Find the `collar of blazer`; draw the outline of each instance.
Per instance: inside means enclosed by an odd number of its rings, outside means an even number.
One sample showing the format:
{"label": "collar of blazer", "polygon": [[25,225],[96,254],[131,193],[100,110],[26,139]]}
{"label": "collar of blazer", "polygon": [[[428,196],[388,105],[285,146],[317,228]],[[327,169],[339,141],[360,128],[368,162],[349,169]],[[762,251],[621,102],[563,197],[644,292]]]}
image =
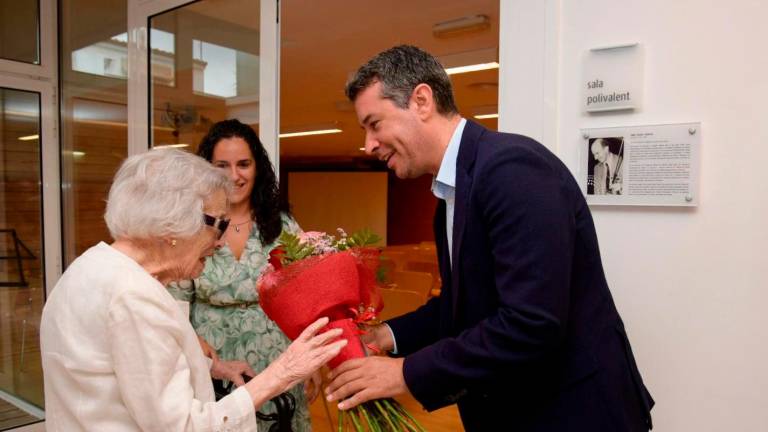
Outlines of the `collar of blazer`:
{"label": "collar of blazer", "polygon": [[473,179],[473,170],[480,139],[486,129],[482,126],[469,120],[468,119],[462,135],[457,161],[456,178],[456,188],[453,231],[453,257],[451,263],[451,288],[453,311],[453,315],[456,316],[459,299],[460,264],[463,237],[466,219],[468,201]]}

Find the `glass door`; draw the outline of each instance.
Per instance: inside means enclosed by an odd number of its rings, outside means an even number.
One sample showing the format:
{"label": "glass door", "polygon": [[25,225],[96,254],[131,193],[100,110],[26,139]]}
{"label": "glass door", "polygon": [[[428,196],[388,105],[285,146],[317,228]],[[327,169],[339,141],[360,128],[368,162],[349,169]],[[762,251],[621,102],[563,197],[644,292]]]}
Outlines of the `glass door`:
{"label": "glass door", "polygon": [[129,46],[130,70],[137,79],[129,81],[129,154],[145,151],[150,147],[175,147],[194,152],[200,140],[214,122],[234,118],[255,127],[274,161],[277,166],[278,58],[277,42],[278,22],[278,4],[276,0],[247,1],[241,0],[201,0],[192,2],[164,0],[136,2],[135,12],[129,0]]}
{"label": "glass door", "polygon": [[54,125],[55,107],[52,86],[43,82],[0,76],[0,431],[38,421],[43,418],[44,399],[39,340],[39,324],[47,288],[54,285],[61,271],[58,178],[58,147]]}
{"label": "glass door", "polygon": [[42,430],[44,414],[43,380],[40,355],[39,326],[42,309],[48,292],[54,287],[61,273],[60,149],[58,143],[56,4],[56,0],[0,0],[0,431],[18,428],[25,430]]}

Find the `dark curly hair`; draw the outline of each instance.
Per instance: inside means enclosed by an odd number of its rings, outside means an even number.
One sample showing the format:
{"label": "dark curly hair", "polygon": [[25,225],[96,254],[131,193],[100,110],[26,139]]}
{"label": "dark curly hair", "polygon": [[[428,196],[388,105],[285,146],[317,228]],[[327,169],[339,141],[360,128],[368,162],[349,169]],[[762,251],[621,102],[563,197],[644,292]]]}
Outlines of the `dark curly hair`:
{"label": "dark curly hair", "polygon": [[250,198],[252,216],[256,221],[261,239],[265,245],[273,242],[280,234],[282,230],[281,212],[287,213],[288,209],[281,200],[275,171],[263,146],[254,130],[249,126],[235,119],[216,122],[200,143],[197,151],[198,155],[211,162],[215,146],[223,139],[234,138],[242,138],[248,145],[256,165],[256,176],[253,189]]}

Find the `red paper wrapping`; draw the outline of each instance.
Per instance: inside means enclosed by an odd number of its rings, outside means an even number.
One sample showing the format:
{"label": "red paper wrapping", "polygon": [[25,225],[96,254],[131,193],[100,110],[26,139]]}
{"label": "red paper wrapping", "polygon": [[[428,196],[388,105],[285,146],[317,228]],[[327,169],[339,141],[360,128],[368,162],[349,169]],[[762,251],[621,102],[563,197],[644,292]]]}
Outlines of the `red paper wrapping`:
{"label": "red paper wrapping", "polygon": [[340,354],[328,364],[334,368],[348,359],[365,356],[365,352],[360,341],[356,323],[369,319],[384,307],[377,289],[375,278],[375,270],[379,262],[378,251],[371,249],[357,249],[308,258],[265,274],[259,282],[260,303],[267,316],[275,322],[290,339],[295,340],[307,326],[322,317],[328,317],[331,321],[325,329],[340,328],[345,331],[342,336],[349,341]]}
{"label": "red paper wrapping", "polygon": [[330,322],[322,331],[330,330],[336,328],[342,329],[342,334],[338,339],[347,339],[348,343],[340,352],[339,354],[329,361],[328,365],[332,370],[347,360],[355,358],[360,358],[365,356],[365,350],[362,343],[359,338],[360,331],[356,322],[350,318]]}

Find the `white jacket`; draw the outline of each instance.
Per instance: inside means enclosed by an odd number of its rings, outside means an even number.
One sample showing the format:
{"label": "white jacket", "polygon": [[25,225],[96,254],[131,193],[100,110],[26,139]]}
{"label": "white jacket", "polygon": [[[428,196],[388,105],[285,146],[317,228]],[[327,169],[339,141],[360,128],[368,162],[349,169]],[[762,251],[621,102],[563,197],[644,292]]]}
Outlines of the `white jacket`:
{"label": "white jacket", "polygon": [[41,346],[44,377],[47,430],[56,432],[95,431],[256,431],[255,409],[247,390],[240,388],[219,402],[215,402],[209,369],[188,316],[162,285],[133,260],[105,243],[100,243],[87,251],[70,265],[50,295],[43,310],[41,328]]}

